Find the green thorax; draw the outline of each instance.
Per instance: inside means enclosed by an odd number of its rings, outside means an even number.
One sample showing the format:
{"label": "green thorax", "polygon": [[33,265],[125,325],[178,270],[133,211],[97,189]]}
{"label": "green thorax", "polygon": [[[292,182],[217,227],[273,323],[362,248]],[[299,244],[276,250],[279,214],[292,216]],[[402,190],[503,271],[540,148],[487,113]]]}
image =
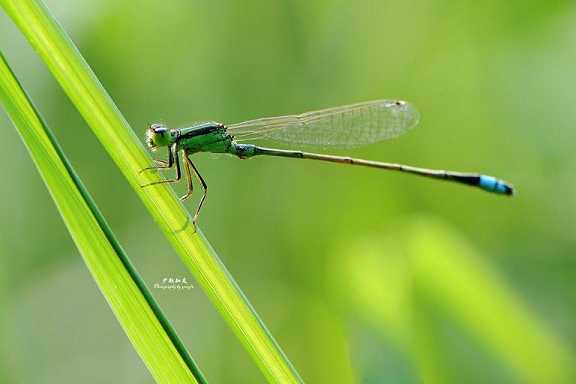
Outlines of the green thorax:
{"label": "green thorax", "polygon": [[222,124],[214,122],[198,123],[190,127],[179,129],[177,131],[177,136],[176,140],[180,149],[184,149],[191,153],[200,152],[206,152],[221,153],[230,152],[230,150],[233,145],[232,137],[226,132],[226,128]]}

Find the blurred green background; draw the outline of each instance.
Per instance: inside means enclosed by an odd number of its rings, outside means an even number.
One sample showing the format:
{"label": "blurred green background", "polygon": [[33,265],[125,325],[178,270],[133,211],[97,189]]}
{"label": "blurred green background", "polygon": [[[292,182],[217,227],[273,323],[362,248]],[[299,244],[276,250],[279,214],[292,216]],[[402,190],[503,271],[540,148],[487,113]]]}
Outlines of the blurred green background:
{"label": "blurred green background", "polygon": [[[576,119],[576,3],[568,1],[313,1],[85,0],[45,1],[66,29],[137,133],[142,136],[147,123],[158,121],[176,127],[204,120],[231,122],[297,112],[379,98],[395,98],[413,101],[423,116],[418,129],[398,139],[343,152],[358,157],[496,175],[514,183],[519,193],[512,200],[452,184],[366,169],[275,158],[240,161],[232,157],[198,154],[195,161],[211,188],[201,219],[202,229],[307,383],[567,383],[576,381],[576,276],[574,123]],[[2,110],[0,117],[2,151],[0,169],[0,339],[0,383],[146,383],[153,382],[93,283],[14,128]],[[95,138],[41,62],[4,14],[0,16],[0,45],[132,259],[151,287],[168,277],[192,279]],[[189,291],[152,290],[211,383],[259,383],[265,380],[199,288]]]}

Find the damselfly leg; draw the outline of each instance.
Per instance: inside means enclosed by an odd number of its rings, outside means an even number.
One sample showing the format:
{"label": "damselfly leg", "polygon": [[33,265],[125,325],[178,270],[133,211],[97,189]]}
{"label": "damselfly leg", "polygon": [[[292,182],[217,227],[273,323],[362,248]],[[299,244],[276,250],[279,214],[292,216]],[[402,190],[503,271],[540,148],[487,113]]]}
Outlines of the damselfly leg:
{"label": "damselfly leg", "polygon": [[169,158],[167,166],[155,166],[146,168],[141,171],[142,172],[146,170],[161,169],[168,169],[175,165],[176,167],[176,173],[175,178],[157,181],[142,185],[142,187],[166,183],[173,183],[178,182],[181,178],[181,172],[178,151],[175,145],[169,148]]}
{"label": "damselfly leg", "polygon": [[193,193],[193,188],[192,173],[189,160],[186,151],[184,154],[184,167],[186,172],[187,180],[187,193],[179,198],[181,199],[179,200],[183,201],[189,198]]}
{"label": "damselfly leg", "polygon": [[[199,213],[206,198],[207,194],[207,184],[203,178],[200,174],[196,167],[190,159],[189,157],[190,155],[189,153],[185,151],[184,154],[184,158],[185,160],[189,165],[200,182],[203,189],[203,194],[197,207],[195,213],[193,220],[194,223],[196,223],[199,215]],[[191,181],[190,179],[190,183],[191,185]]]}
{"label": "damselfly leg", "polygon": [[139,173],[142,173],[147,170],[164,170],[172,168],[174,164],[173,147],[170,147],[168,151],[168,161],[166,161],[158,159],[154,159],[155,164],[158,164],[155,166],[153,166],[142,169]]}

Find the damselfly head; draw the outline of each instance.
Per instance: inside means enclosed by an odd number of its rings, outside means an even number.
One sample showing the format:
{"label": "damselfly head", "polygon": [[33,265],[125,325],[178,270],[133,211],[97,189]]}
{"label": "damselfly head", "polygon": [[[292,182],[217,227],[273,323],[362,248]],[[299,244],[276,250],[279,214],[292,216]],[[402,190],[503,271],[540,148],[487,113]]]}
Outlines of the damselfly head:
{"label": "damselfly head", "polygon": [[173,136],[171,132],[167,127],[162,124],[154,123],[149,126],[146,132],[146,143],[149,148],[154,151],[159,147],[171,145],[173,141]]}

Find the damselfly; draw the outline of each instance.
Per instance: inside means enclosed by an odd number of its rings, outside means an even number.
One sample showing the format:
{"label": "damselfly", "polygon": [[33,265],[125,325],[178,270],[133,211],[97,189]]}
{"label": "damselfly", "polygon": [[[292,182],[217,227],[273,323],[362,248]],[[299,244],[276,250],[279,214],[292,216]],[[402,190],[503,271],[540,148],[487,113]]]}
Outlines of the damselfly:
{"label": "damselfly", "polygon": [[242,143],[247,140],[260,139],[267,139],[290,143],[323,146],[351,146],[368,144],[395,137],[411,129],[418,123],[419,115],[416,109],[408,102],[391,100],[377,100],[300,114],[257,119],[235,124],[227,125],[215,122],[199,123],[187,128],[171,129],[162,124],[151,124],[146,131],[146,141],[149,148],[154,151],[159,147],[168,147],[168,161],[156,160],[157,165],[142,170],[165,170],[176,166],[176,174],[175,178],[154,182],[147,185],[178,182],[181,178],[181,172],[179,154],[182,154],[188,185],[187,193],[180,198],[185,201],[193,192],[192,174],[199,180],[203,189],[203,195],[196,209],[193,221],[196,222],[207,193],[207,185],[190,158],[192,154],[199,152],[228,153],[243,159],[261,155],[317,160],[397,171],[474,186],[493,193],[505,195],[513,195],[513,187],[504,181],[486,175],[420,168],[406,165],[307,152],[299,150],[289,150],[264,147]]}

